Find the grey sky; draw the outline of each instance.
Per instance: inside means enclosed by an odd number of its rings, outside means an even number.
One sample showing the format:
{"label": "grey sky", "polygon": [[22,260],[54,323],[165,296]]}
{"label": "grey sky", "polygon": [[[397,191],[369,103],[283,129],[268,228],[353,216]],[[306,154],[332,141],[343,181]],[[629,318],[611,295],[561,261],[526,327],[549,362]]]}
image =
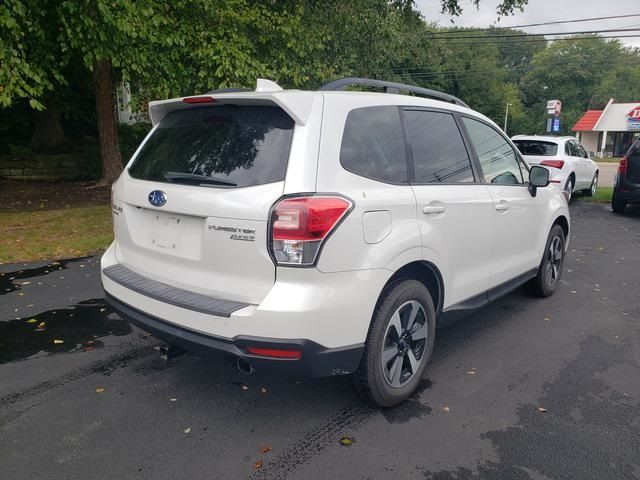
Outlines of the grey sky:
{"label": "grey sky", "polygon": [[[416,5],[427,21],[437,21],[441,26],[484,27],[494,24],[498,26],[505,26],[596,17],[631,14],[640,14],[640,0],[530,0],[523,12],[518,11],[512,16],[503,18],[497,23],[496,7],[500,2],[496,0],[480,0],[480,6],[479,10],[472,5],[471,0],[460,0],[464,11],[458,18],[440,14],[440,0],[416,0]],[[528,32],[535,33],[587,30],[598,30],[614,28],[639,28],[638,32],[622,32],[623,35],[638,33],[640,36],[640,16],[632,18],[596,21],[555,25],[522,29]],[[621,39],[625,45],[640,47],[640,37]],[[453,17],[454,23],[450,21]]]}

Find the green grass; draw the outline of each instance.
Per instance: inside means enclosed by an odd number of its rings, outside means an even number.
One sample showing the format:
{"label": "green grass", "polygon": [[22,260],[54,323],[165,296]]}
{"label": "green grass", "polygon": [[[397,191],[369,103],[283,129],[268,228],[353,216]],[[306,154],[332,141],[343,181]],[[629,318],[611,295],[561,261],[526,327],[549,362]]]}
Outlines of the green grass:
{"label": "green grass", "polygon": [[585,201],[600,203],[610,203],[612,197],[613,191],[613,187],[598,187],[595,197],[591,197],[584,195],[575,196],[577,197],[575,198],[580,200]]}
{"label": "green grass", "polygon": [[113,232],[110,205],[100,205],[97,206],[78,207],[44,211],[0,213],[0,264],[26,261],[47,260],[83,256],[102,251],[109,245],[113,238]]}
{"label": "green grass", "polygon": [[601,158],[596,158],[598,157],[591,159],[598,163],[619,163],[621,157]]}

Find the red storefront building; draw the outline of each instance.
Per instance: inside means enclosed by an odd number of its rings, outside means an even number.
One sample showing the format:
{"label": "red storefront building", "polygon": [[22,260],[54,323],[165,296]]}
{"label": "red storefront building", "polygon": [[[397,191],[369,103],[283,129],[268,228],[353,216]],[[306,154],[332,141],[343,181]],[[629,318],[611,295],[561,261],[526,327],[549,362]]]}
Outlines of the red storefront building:
{"label": "red storefront building", "polygon": [[571,129],[576,133],[576,137],[584,146],[586,150],[594,152],[600,157],[619,157],[624,155],[630,146],[640,135],[640,102],[628,103],[615,103],[612,98],[603,110],[589,110],[582,117]]}

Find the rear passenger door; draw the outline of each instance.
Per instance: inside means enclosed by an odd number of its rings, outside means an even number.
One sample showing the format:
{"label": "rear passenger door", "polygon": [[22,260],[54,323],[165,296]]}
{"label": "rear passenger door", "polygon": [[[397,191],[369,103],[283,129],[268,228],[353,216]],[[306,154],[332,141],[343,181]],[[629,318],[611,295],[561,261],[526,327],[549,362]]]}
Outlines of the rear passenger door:
{"label": "rear passenger door", "polygon": [[478,180],[478,174],[473,167],[456,119],[450,112],[411,108],[403,108],[404,123],[410,149],[410,166],[409,177],[417,202],[417,214],[422,240],[424,258],[436,262],[442,274],[445,285],[445,307],[461,302],[489,289],[491,247],[493,236],[493,203],[489,192]]}
{"label": "rear passenger door", "polygon": [[485,122],[465,116],[461,118],[484,177],[485,185],[493,200],[493,214],[495,219],[494,238],[491,259],[491,288],[497,287],[537,267],[539,263],[540,238],[547,233],[541,231],[541,227],[546,225],[546,196],[542,194],[532,197],[528,190],[528,172],[515,150],[503,135],[497,129]]}
{"label": "rear passenger door", "polygon": [[572,151],[575,151],[574,155],[578,164],[579,177],[578,184],[581,188],[587,188],[591,186],[591,183],[595,170],[591,168],[591,162],[586,152],[580,143],[576,141],[572,141]]}

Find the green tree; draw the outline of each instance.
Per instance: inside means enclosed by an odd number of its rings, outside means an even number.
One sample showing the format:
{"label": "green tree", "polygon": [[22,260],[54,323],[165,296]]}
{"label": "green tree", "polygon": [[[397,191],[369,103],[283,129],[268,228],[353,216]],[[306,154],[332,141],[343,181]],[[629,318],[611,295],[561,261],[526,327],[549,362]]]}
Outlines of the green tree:
{"label": "green tree", "polygon": [[545,106],[547,100],[558,99],[563,102],[562,115],[562,134],[570,133],[570,128],[587,109],[602,106],[602,100],[598,101],[597,94],[603,81],[624,62],[624,50],[618,41],[609,41],[593,36],[593,38],[586,38],[551,43],[548,48],[537,53],[533,59],[531,71],[523,78],[522,85],[525,104],[532,118],[536,120],[536,132],[543,132],[546,117]]}

